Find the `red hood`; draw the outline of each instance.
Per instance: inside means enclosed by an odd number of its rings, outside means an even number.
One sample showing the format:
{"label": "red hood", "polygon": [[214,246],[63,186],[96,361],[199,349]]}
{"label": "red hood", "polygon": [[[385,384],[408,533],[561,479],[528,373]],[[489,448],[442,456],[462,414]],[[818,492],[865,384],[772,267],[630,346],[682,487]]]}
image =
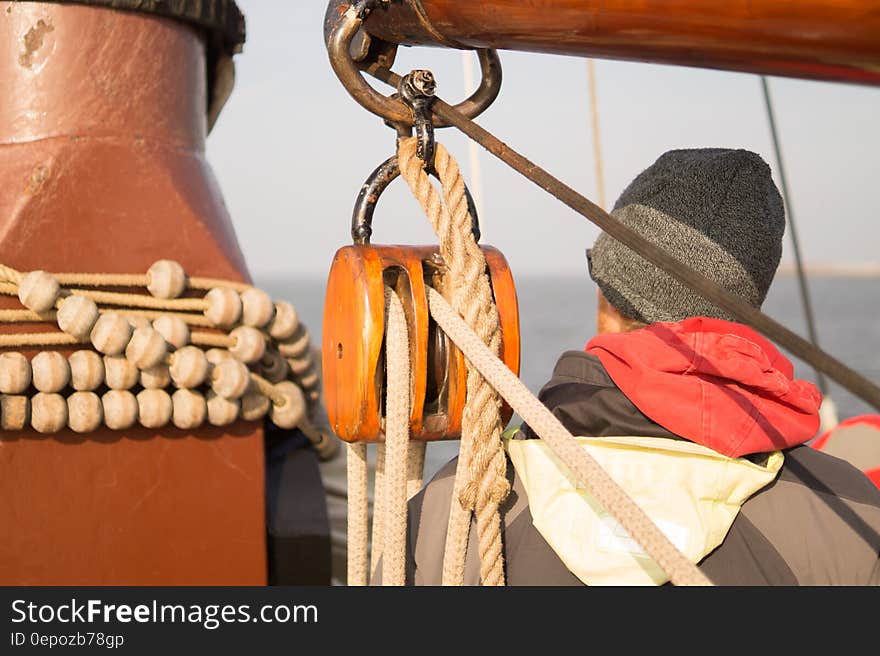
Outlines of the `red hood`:
{"label": "red hood", "polygon": [[586,345],[586,351],[597,356],[614,382],[642,413],[672,433],[732,457],[791,447],[808,441],[818,433],[820,422],[818,411],[822,396],[814,384],[793,378],[793,365],[769,341],[747,326],[717,319],[696,317],[676,323],[656,323],[634,332],[598,335]]}

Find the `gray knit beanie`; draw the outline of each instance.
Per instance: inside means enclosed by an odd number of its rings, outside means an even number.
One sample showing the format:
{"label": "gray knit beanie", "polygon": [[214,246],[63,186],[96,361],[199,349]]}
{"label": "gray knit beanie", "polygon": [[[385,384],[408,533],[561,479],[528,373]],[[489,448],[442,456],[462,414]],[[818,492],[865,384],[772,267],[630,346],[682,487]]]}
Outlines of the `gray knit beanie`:
{"label": "gray knit beanie", "polygon": [[[621,195],[610,214],[668,252],[686,265],[700,272],[757,309],[763,304],[781,257],[785,218],[782,198],[772,179],[770,169],[760,156],[747,150],[719,149],[670,150],[634,179]],[[603,232],[587,252],[591,276],[611,304],[626,316],[643,322],[680,321],[691,316],[706,316],[729,320],[733,317]]]}

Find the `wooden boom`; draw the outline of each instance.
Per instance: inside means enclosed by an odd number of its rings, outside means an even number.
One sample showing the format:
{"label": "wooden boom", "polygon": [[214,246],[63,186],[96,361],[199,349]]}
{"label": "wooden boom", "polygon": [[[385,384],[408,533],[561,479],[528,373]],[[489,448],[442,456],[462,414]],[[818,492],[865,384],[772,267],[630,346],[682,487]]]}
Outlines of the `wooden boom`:
{"label": "wooden boom", "polygon": [[413,45],[439,45],[458,48],[493,48],[691,66],[783,76],[875,85],[880,84],[880,5],[873,0],[726,0],[717,3],[700,0],[422,0],[395,0],[374,10],[364,25],[368,33],[391,43]]}

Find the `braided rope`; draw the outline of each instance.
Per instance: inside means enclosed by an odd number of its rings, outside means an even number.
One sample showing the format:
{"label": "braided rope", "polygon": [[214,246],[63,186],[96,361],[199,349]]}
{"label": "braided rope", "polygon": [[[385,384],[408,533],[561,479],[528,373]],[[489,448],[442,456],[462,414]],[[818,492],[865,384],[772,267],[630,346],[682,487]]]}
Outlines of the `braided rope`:
{"label": "braided rope", "polygon": [[385,494],[386,490],[385,479],[385,466],[386,456],[384,443],[378,443],[377,448],[373,487],[373,508],[371,532],[370,563],[370,572],[371,576],[375,574],[384,550],[385,508]]}
{"label": "braided rope", "polygon": [[385,421],[385,466],[384,519],[384,531],[382,584],[386,586],[402,586],[405,582],[407,511],[407,488],[410,435],[409,426],[411,410],[409,340],[407,324],[402,303],[395,292],[385,287],[387,329],[386,336],[386,379],[387,383]]}
{"label": "braided rope", "polygon": [[22,274],[17,270],[0,263],[0,278],[9,282],[17,286],[22,278]]}
{"label": "braided rope", "polygon": [[[395,291],[385,286],[385,381],[384,442],[378,444],[373,491],[372,537],[369,551],[370,571],[374,576],[381,560],[382,566],[382,586],[401,586],[406,583],[407,501],[422,488],[426,443],[410,441],[411,390],[410,349],[408,326],[402,303]],[[348,529],[349,533],[348,570],[349,585],[367,585],[367,544],[370,540],[367,495],[366,444],[350,445],[348,451],[347,475],[348,481]]]}
{"label": "braided rope", "polygon": [[653,560],[669,575],[671,581],[677,585],[712,585],[705,575],[678,550],[634,501],[614,481],[565,428],[561,423],[492,352],[437,291],[428,288],[428,296],[431,315],[442,329],[462,351],[471,363],[540,437],[597,501],[612,514]]}
{"label": "braided rope", "polygon": [[368,535],[368,526],[369,507],[368,498],[368,480],[367,447],[366,443],[348,443],[346,448],[347,486],[347,586],[367,586]]}
{"label": "braided rope", "polygon": [[423,483],[425,459],[427,443],[423,441],[411,441],[408,448],[407,471],[406,493],[407,501],[414,496],[421,490]]}
{"label": "braided rope", "polygon": [[[486,260],[472,233],[472,220],[468,211],[464,182],[456,161],[440,143],[436,145],[434,165],[444,193],[445,206],[424,169],[424,163],[416,154],[417,138],[400,139],[398,150],[401,175],[407,182],[429,219],[439,239],[441,255],[445,262],[451,286],[451,304],[495,354],[499,352],[501,339],[499,319],[488,277]],[[460,459],[456,479],[460,503],[467,510],[473,510],[476,520],[482,584],[487,585],[505,585],[499,507],[510,491],[506,475],[506,460],[501,439],[503,429],[500,399],[475,368],[469,366],[467,376],[467,400],[462,419],[462,444],[472,442],[467,460]],[[444,554],[444,584],[463,582],[462,536],[468,530],[460,525],[470,518],[455,512],[454,539],[447,538],[447,554],[457,549],[458,555],[451,556],[456,565],[448,571]],[[468,477],[458,486],[459,476]]]}

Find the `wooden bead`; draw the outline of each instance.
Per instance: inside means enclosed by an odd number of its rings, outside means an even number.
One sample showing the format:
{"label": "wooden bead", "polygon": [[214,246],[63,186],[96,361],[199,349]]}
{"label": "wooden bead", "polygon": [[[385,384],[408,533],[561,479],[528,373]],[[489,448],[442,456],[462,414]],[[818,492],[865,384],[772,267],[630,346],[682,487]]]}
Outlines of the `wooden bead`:
{"label": "wooden bead", "polygon": [[145,427],[153,429],[160,428],[167,425],[171,419],[172,411],[172,401],[170,396],[164,390],[156,389],[145,389],[137,394],[138,418],[140,424]]}
{"label": "wooden bead", "polygon": [[211,365],[217,365],[225,360],[233,357],[228,350],[220,348],[212,348],[205,351],[205,355],[208,361]]}
{"label": "wooden bead", "polygon": [[40,392],[51,393],[56,393],[65,389],[70,381],[70,369],[68,361],[59,351],[40,351],[31,362],[34,387]]}
{"label": "wooden bead", "polygon": [[247,392],[241,399],[241,408],[240,412],[241,418],[247,421],[255,421],[263,418],[269,411],[271,404],[268,398],[258,392]]}
{"label": "wooden bead", "polygon": [[248,368],[241,362],[233,358],[229,358],[214,366],[212,373],[211,387],[218,394],[228,399],[237,399],[246,393],[250,384],[250,374]]}
{"label": "wooden bead", "polygon": [[60,294],[61,289],[57,280],[45,271],[37,270],[25,274],[19,284],[18,293],[19,299],[24,306],[37,313],[43,313],[53,309]]}
{"label": "wooden bead", "polygon": [[182,318],[171,315],[163,315],[153,321],[153,328],[175,349],[180,349],[190,343],[190,330],[188,325]]}
{"label": "wooden bead", "polygon": [[174,393],[172,398],[173,406],[173,422],[176,427],[180,429],[189,430],[199,427],[205,422],[207,414],[207,407],[205,399],[200,393],[187,389],[179,389]]}
{"label": "wooden bead", "polygon": [[119,390],[127,390],[133,388],[138,382],[140,373],[137,367],[129,360],[123,356],[104,356],[105,380],[106,384],[110,389]]}
{"label": "wooden bead", "polygon": [[275,385],[275,390],[283,397],[284,403],[277,403],[273,402],[270,411],[270,417],[273,423],[280,428],[291,429],[297,426],[305,415],[306,403],[302,390],[296,385],[288,380]]}
{"label": "wooden bead", "polygon": [[204,314],[215,327],[222,328],[228,328],[238,323],[241,317],[242,309],[242,301],[238,293],[231,289],[221,287],[210,290],[204,297],[208,304]]}
{"label": "wooden bead", "polygon": [[138,421],[138,402],[134,395],[128,390],[110,390],[101,397],[105,425],[112,430],[124,430],[133,426]]}
{"label": "wooden bead", "polygon": [[106,355],[118,355],[124,352],[131,338],[133,330],[126,318],[120,314],[113,312],[108,312],[99,317],[90,335],[92,343],[97,350]]}
{"label": "wooden bead", "polygon": [[315,389],[318,385],[320,378],[316,370],[311,370],[308,374],[303,376],[298,379],[300,386],[305,390],[311,390]]}
{"label": "wooden bead", "polygon": [[293,306],[289,303],[284,301],[279,301],[275,303],[275,312],[274,316],[268,325],[268,331],[271,337],[276,340],[286,340],[293,336],[296,332],[299,326],[299,321],[297,313]]}
{"label": "wooden bead", "polygon": [[99,317],[98,305],[90,298],[78,295],[72,295],[63,299],[56,314],[56,320],[59,327],[62,331],[80,340],[87,340],[93,328]]}
{"label": "wooden bead", "polygon": [[125,356],[139,369],[146,369],[161,363],[167,354],[167,343],[160,333],[150,327],[135,329],[125,351]]}
{"label": "wooden bead", "polygon": [[297,376],[302,376],[313,367],[315,360],[311,350],[299,358],[288,358],[287,363],[292,373]]}
{"label": "wooden bead", "polygon": [[306,327],[301,325],[296,335],[287,340],[278,342],[277,347],[280,353],[287,358],[299,359],[309,352],[310,344],[310,334]]}
{"label": "wooden bead", "polygon": [[27,396],[19,395],[9,395],[5,394],[0,396],[0,426],[5,431],[12,431],[23,430],[30,424],[30,401]]}
{"label": "wooden bead", "polygon": [[187,277],[185,271],[181,265],[175,261],[169,260],[159,260],[150,267],[147,273],[147,288],[154,297],[165,299],[178,298],[187,287]]}
{"label": "wooden bead", "polygon": [[261,375],[270,382],[277,383],[286,379],[289,372],[289,367],[287,362],[276,350],[267,350],[260,361],[260,367]]}
{"label": "wooden bead", "polygon": [[100,396],[92,392],[79,391],[69,396],[67,400],[68,427],[76,433],[88,433],[96,430],[103,424],[103,407]]}
{"label": "wooden bead", "polygon": [[251,364],[260,360],[265,352],[266,348],[266,340],[262,332],[255,328],[250,326],[240,326],[229,332],[233,340],[233,345],[228,349],[231,354],[238,359],[247,364]]}
{"label": "wooden bead", "polygon": [[140,383],[143,388],[148,389],[163,389],[171,384],[171,378],[168,364],[160,364],[149,368],[145,369],[140,372]]}
{"label": "wooden bead", "polygon": [[32,370],[30,361],[21,353],[13,352],[5,352],[0,355],[0,393],[5,394],[20,394],[27,390],[31,383],[32,379]]}
{"label": "wooden bead", "polygon": [[241,407],[240,400],[229,400],[217,394],[212,390],[209,390],[206,395],[207,415],[210,424],[216,426],[225,426],[231,424],[238,418]]}
{"label": "wooden bead", "polygon": [[200,386],[207,378],[209,371],[209,365],[206,355],[199,347],[189,345],[182,348],[172,354],[171,363],[169,370],[171,378],[177,388],[195,388]]}
{"label": "wooden bead", "polygon": [[31,399],[31,426],[38,432],[46,434],[56,433],[62,430],[67,426],[68,416],[68,410],[65,398],[59,394],[39,392]]}
{"label": "wooden bead", "polygon": [[273,319],[275,312],[275,308],[271,297],[265,292],[259,289],[251,287],[247,289],[240,294],[242,303],[242,324],[259,328],[265,326]]}
{"label": "wooden bead", "polygon": [[104,383],[105,370],[102,356],[92,350],[82,349],[71,354],[68,359],[70,370],[70,384],[76,391],[94,391]]}

